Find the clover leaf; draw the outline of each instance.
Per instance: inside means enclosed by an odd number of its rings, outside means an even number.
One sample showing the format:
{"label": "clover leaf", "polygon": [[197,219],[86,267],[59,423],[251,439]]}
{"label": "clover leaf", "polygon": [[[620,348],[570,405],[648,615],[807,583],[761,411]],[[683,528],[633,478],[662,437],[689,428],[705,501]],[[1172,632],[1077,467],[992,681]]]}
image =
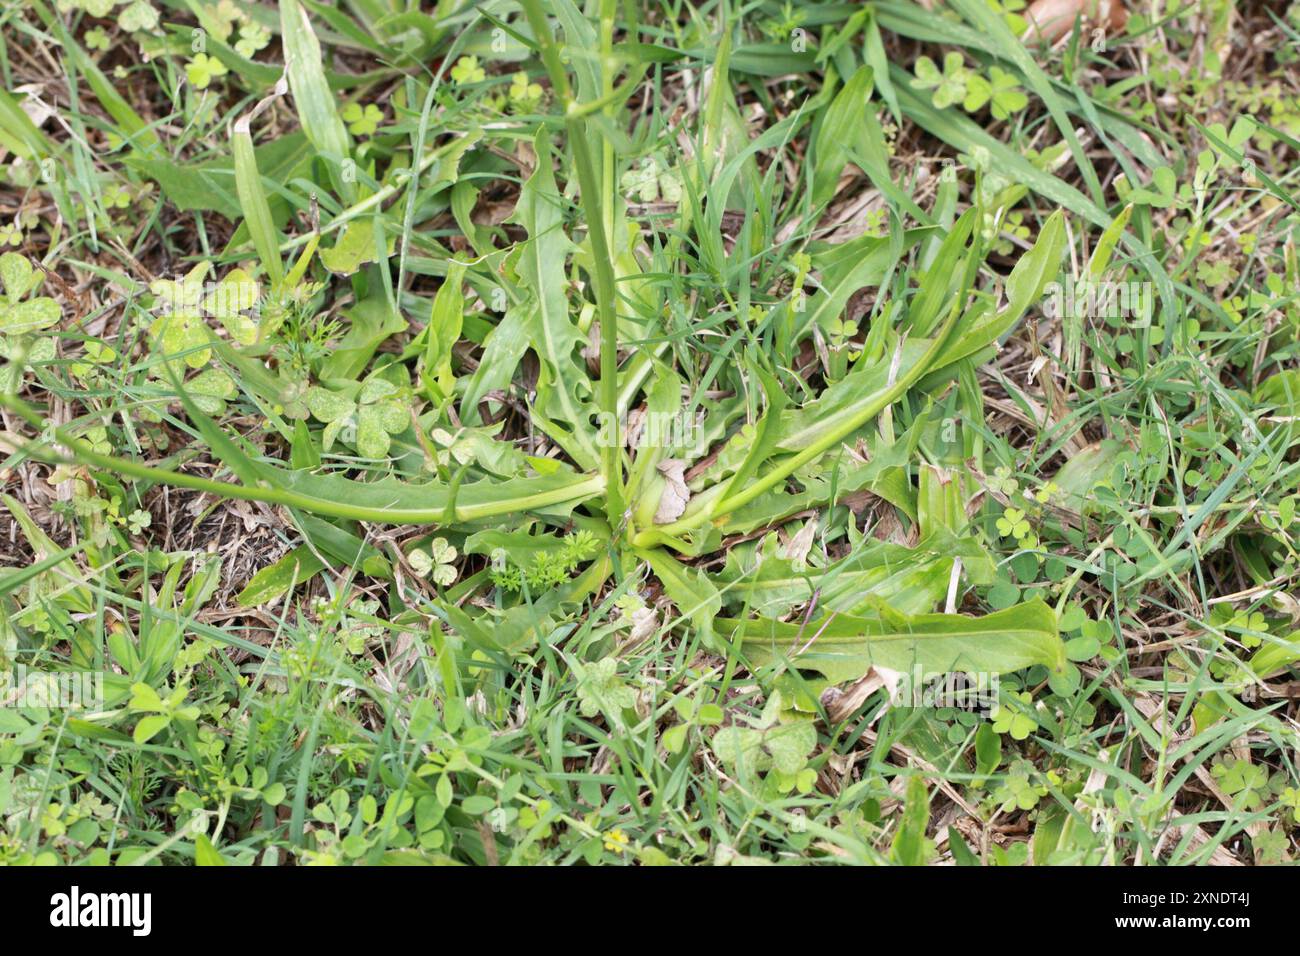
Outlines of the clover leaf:
{"label": "clover leaf", "polygon": [[373,104],[367,104],[364,108],[358,103],[353,102],[347,105],[342,112],[342,119],[349,124],[349,129],[352,134],[358,137],[370,136],[377,130],[384,117],[383,112]]}
{"label": "clover leaf", "polygon": [[1257,125],[1251,116],[1242,115],[1238,117],[1229,131],[1222,122],[1211,123],[1206,128],[1208,141],[1211,147],[1222,159],[1235,163],[1235,159],[1218,144],[1224,143],[1227,148],[1235,153],[1241,153],[1257,129]]}
{"label": "clover leaf", "polygon": [[49,297],[26,298],[30,292],[35,291],[43,280],[43,274],[37,273],[28,259],[18,253],[6,253],[0,256],[0,282],[3,286],[4,294],[0,302],[0,333],[7,335],[22,335],[41,330],[56,324],[61,316],[61,310],[56,301]]}
{"label": "clover leaf", "polygon": [[[118,0],[76,0],[70,6],[78,7],[92,17],[101,18],[107,17]],[[60,4],[60,10],[64,6]]]}
{"label": "clover leaf", "polygon": [[270,42],[271,34],[268,29],[259,24],[250,22],[240,27],[240,37],[234,45],[237,52],[248,59],[252,59],[255,54],[266,47]]}
{"label": "clover leaf", "polygon": [[780,691],[773,691],[754,727],[747,727],[736,724],[719,729],[713,736],[711,747],[722,762],[735,771],[749,773],[774,770],[788,779],[789,789],[809,782],[806,775],[800,780],[809,755],[817,746],[817,733],[811,716],[783,710],[783,699]]}
{"label": "clover leaf", "polygon": [[510,102],[522,109],[531,109],[541,100],[543,93],[542,85],[530,81],[526,72],[514,73],[508,95]]}
{"label": "clover leaf", "polygon": [[442,538],[435,538],[430,543],[428,550],[414,550],[408,558],[414,570],[421,575],[429,577],[437,584],[445,587],[454,583],[458,575],[454,562],[458,555],[457,549]]}
{"label": "clover leaf", "polygon": [[75,377],[84,381],[91,380],[95,378],[101,366],[105,366],[114,361],[118,356],[116,350],[99,340],[95,339],[88,339],[84,345],[84,356],[82,360],[71,363],[70,370]]}
{"label": "clover leaf", "polygon": [[1153,170],[1150,188],[1140,187],[1132,190],[1126,199],[1136,204],[1165,208],[1170,207],[1174,202],[1177,184],[1173,169],[1168,166],[1160,166]]}
{"label": "clover leaf", "polygon": [[211,351],[207,348],[209,332],[200,314],[205,278],[208,271],[208,262],[198,264],[180,280],[159,279],[150,284],[150,289],[155,297],[155,306],[161,313],[150,326],[150,334],[166,356],[177,356],[183,353],[186,364],[194,368],[201,368],[209,362]]}
{"label": "clover leaf", "polygon": [[481,67],[476,56],[461,56],[451,70],[451,76],[454,82],[459,85],[480,82],[485,79],[486,73]]}
{"label": "clover leaf", "polygon": [[202,90],[207,88],[212,80],[227,73],[228,69],[221,61],[204,53],[197,53],[186,66],[186,74],[189,81],[196,89]]}
{"label": "clover leaf", "polygon": [[136,0],[119,12],[117,20],[119,27],[128,33],[140,31],[151,31],[158,25],[159,15],[157,11],[148,0]]}
{"label": "clover leaf", "polygon": [[1000,535],[1004,537],[1013,536],[1018,539],[1023,539],[1030,533],[1031,527],[1022,510],[1015,508],[1007,508],[1002,516],[997,519],[996,526]]}
{"label": "clover leaf", "polygon": [[1034,782],[1031,778],[1031,774],[1036,774],[1035,768],[1028,761],[1019,760],[1009,770],[1007,776],[993,794],[993,799],[1001,805],[1001,809],[1005,812],[1015,808],[1028,811],[1034,808],[1042,797],[1047,795],[1048,787]]}
{"label": "clover leaf", "polygon": [[1012,114],[1024,109],[1028,104],[1028,99],[1013,75],[993,65],[990,69],[989,80],[972,72],[967,81],[967,94],[963,102],[963,108],[970,112],[974,112],[988,103],[992,114],[996,119],[1005,120]]}
{"label": "clover leaf", "polygon": [[1287,852],[1290,848],[1291,842],[1287,834],[1279,826],[1260,831],[1251,838],[1252,847],[1259,863],[1266,865],[1275,865],[1287,861]]}
{"label": "clover leaf", "polygon": [[[349,275],[358,271],[366,263],[377,261],[378,256],[374,232],[375,222],[373,218],[365,218],[348,223],[333,247],[320,252],[320,262],[333,272],[344,275]],[[387,240],[389,254],[391,254],[396,238],[391,236]]]}
{"label": "clover leaf", "polygon": [[1280,801],[1283,806],[1290,809],[1292,820],[1297,823],[1300,823],[1300,789],[1288,786],[1284,788],[1280,796]]}
{"label": "clover leaf", "polygon": [[972,74],[965,64],[961,54],[955,51],[947,54],[944,59],[944,66],[942,74],[932,59],[927,56],[919,57],[914,67],[915,77],[912,81],[912,87],[920,89],[933,89],[932,104],[941,109],[962,101],[967,95],[968,82]]}
{"label": "clover leaf", "polygon": [[127,518],[127,525],[130,532],[135,535],[139,535],[145,528],[149,527],[152,521],[152,513],[142,509],[137,509],[130,514]]}
{"label": "clover leaf", "polygon": [[1269,776],[1265,768],[1244,759],[1230,759],[1215,764],[1211,771],[1223,792],[1234,799],[1234,806],[1240,809],[1253,810],[1262,806],[1263,796],[1268,786]]}
{"label": "clover leaf", "polygon": [[186,384],[186,391],[198,408],[206,414],[214,416],[221,415],[226,410],[226,401],[234,398],[237,393],[236,384],[229,374],[220,369],[212,368],[201,372]]}
{"label": "clover leaf", "polygon": [[993,730],[1000,734],[1009,733],[1014,740],[1024,740],[1039,726],[1029,709],[1032,705],[1031,693],[1023,692],[1008,695],[1023,706],[1003,706],[1000,701],[990,713],[993,723]]}
{"label": "clover leaf", "polygon": [[354,400],[349,393],[353,389],[335,391],[317,386],[309,388],[306,395],[306,404],[312,415],[326,424],[322,437],[324,450],[329,451],[336,439],[340,437],[354,445],[361,456],[369,458],[381,458],[387,454],[391,445],[391,435],[404,431],[411,424],[405,406],[395,400],[398,388],[383,378],[371,378],[360,387]]}
{"label": "clover leaf", "polygon": [[241,345],[251,345],[265,337],[258,321],[245,313],[257,306],[261,296],[260,286],[245,270],[236,268],[224,277],[213,292],[201,301],[203,310],[217,317],[230,334],[232,339]]}
{"label": "clover leaf", "polygon": [[590,717],[602,712],[616,715],[636,704],[636,691],[627,685],[617,673],[618,659],[614,657],[606,657],[594,663],[580,666],[580,675],[577,689],[580,712],[585,716]]}
{"label": "clover leaf", "polygon": [[620,179],[620,185],[623,192],[634,197],[644,204],[662,200],[668,202],[678,202],[681,198],[682,190],[680,173],[675,169],[669,168],[664,160],[654,154],[643,158],[638,165],[628,170]]}

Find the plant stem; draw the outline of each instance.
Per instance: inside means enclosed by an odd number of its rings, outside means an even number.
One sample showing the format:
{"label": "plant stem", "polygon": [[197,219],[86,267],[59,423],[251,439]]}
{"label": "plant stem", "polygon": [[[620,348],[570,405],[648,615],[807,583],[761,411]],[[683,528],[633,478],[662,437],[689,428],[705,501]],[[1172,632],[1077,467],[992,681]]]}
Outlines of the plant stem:
{"label": "plant stem", "polygon": [[602,471],[605,480],[606,514],[610,526],[616,536],[623,523],[624,495],[620,450],[621,432],[618,419],[617,356],[617,312],[615,306],[615,280],[609,248],[601,182],[597,175],[587,139],[589,129],[584,117],[577,112],[582,108],[574,100],[552,31],[538,0],[521,0],[527,19],[538,43],[543,61],[566,113],[565,122],[570,147],[574,155],[582,201],[588,222],[594,265],[594,281],[598,319],[600,324],[600,368],[599,403],[601,412],[613,426],[602,449]]}
{"label": "plant stem", "polygon": [[618,418],[617,362],[617,315],[614,303],[614,278],[600,205],[596,176],[585,139],[586,122],[579,119],[566,124],[570,132],[593,249],[595,288],[600,329],[600,407],[612,429],[602,450],[602,468],[606,481],[607,520],[616,533],[621,524],[624,507],[620,456],[621,434]]}
{"label": "plant stem", "polygon": [[[446,525],[449,518],[446,505],[423,508],[389,508],[348,504],[269,485],[255,486],[222,481],[145,465],[128,459],[99,454],[90,450],[83,440],[58,427],[53,433],[58,442],[68,448],[76,462],[139,479],[177,487],[183,487],[227,498],[261,501],[313,513],[353,520],[391,524]],[[458,523],[520,512],[592,497],[604,491],[605,476],[593,474],[579,477],[572,485],[478,504],[456,506],[450,520]],[[54,464],[67,464],[69,459],[28,442],[19,449],[34,459]],[[0,394],[0,405],[11,409],[39,428],[43,422],[24,405]]]}

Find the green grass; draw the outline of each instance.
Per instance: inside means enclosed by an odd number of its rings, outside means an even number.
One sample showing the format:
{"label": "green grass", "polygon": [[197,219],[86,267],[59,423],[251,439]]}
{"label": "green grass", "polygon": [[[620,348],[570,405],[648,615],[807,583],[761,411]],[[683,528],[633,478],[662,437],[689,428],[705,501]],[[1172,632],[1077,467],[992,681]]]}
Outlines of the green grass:
{"label": "green grass", "polygon": [[[0,655],[0,859],[7,863],[226,864],[1267,864],[1291,861],[1300,813],[1295,724],[1300,284],[1300,4],[1272,13],[1232,1],[1145,4],[1105,38],[1084,21],[1050,47],[1031,36],[1023,3],[957,0],[932,4],[528,0],[312,3],[39,1],[6,10],[0,54]],[[985,693],[977,707],[912,686],[913,676],[968,675]],[[77,707],[64,697],[80,675],[95,691]]]}

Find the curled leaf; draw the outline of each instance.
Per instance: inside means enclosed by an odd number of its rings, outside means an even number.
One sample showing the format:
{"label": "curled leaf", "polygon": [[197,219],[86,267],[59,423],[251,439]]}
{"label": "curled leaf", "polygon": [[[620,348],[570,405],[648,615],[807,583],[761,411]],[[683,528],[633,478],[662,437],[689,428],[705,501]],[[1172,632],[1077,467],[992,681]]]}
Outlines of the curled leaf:
{"label": "curled leaf", "polygon": [[1122,0],[1035,0],[1026,11],[1026,18],[1030,25],[1027,35],[1051,43],[1070,33],[1076,20],[1081,17],[1109,32],[1122,30],[1127,23],[1128,14]]}
{"label": "curled leaf", "polygon": [[690,492],[685,483],[684,476],[685,462],[674,459],[668,459],[658,463],[657,468],[664,479],[665,483],[654,518],[655,524],[666,524],[674,521],[681,516],[690,498]]}

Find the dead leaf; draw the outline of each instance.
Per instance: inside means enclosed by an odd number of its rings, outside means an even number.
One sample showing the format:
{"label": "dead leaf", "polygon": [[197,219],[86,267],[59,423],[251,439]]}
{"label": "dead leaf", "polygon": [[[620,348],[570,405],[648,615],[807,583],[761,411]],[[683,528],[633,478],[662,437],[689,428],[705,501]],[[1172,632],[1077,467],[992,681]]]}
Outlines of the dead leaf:
{"label": "dead leaf", "polygon": [[628,644],[633,645],[638,643],[654,634],[659,625],[658,618],[652,607],[643,607],[632,612],[632,628],[628,638]]}
{"label": "dead leaf", "polygon": [[788,560],[798,569],[804,567],[816,533],[819,522],[817,518],[813,517],[806,521],[799,531],[791,537],[782,550],[781,555]]}
{"label": "dead leaf", "polygon": [[586,343],[581,350],[581,356],[585,360],[589,374],[598,377],[600,370],[600,330],[598,321],[593,321],[589,329]]}
{"label": "dead leaf", "polygon": [[1035,0],[1026,11],[1026,18],[1030,25],[1026,37],[1053,43],[1070,32],[1077,17],[1082,17],[1090,26],[1101,29],[1107,34],[1122,30],[1128,22],[1127,10],[1121,0]]}
{"label": "dead leaf", "polygon": [[678,519],[683,513],[690,498],[690,493],[685,483],[684,476],[685,463],[675,459],[666,459],[657,465],[658,470],[665,479],[665,484],[654,519],[654,524],[668,524]]}
{"label": "dead leaf", "polygon": [[833,724],[842,721],[854,712],[874,693],[882,688],[886,688],[890,702],[895,699],[902,673],[884,667],[872,666],[864,676],[849,686],[848,690],[844,691],[837,687],[830,687],[823,691],[820,700]]}
{"label": "dead leaf", "polygon": [[25,94],[19,102],[19,106],[37,128],[43,127],[45,123],[57,111],[42,99],[40,95],[43,91],[42,84],[30,83],[16,88],[15,92]]}
{"label": "dead leaf", "polygon": [[643,405],[630,411],[627,418],[627,422],[623,436],[625,446],[630,450],[637,448],[644,427],[647,411]]}

